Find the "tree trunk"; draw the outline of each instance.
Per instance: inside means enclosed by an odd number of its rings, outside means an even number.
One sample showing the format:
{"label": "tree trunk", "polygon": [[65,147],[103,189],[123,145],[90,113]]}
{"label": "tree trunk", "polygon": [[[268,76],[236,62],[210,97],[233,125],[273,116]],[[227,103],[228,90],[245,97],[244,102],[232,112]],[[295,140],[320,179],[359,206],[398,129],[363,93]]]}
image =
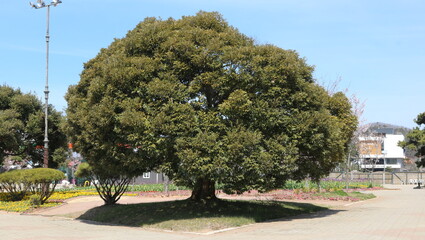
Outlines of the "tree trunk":
{"label": "tree trunk", "polygon": [[116,204],[117,200],[114,198],[110,196],[105,196],[104,203],[104,205],[112,205]]}
{"label": "tree trunk", "polygon": [[168,176],[163,174],[164,186],[164,194],[167,196],[169,196],[169,180]]}
{"label": "tree trunk", "polygon": [[192,195],[191,195],[190,199],[194,201],[202,201],[204,202],[213,200],[217,199],[216,195],[215,194],[215,182],[209,179],[202,178],[198,178],[192,191]]}

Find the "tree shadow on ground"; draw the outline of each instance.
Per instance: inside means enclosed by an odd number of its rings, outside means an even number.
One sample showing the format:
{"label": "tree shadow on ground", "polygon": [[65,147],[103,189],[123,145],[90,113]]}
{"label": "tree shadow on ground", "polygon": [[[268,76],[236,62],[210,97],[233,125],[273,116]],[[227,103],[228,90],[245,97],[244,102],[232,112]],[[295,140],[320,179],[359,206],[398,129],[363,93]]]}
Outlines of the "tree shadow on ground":
{"label": "tree shadow on ground", "polygon": [[[161,224],[167,222],[172,221],[190,225],[202,224],[214,222],[230,222],[223,225],[217,224],[214,228],[219,228],[239,226],[249,224],[263,222],[270,222],[289,221],[293,219],[316,218],[320,218],[335,214],[342,210],[334,210],[319,206],[307,203],[284,202],[278,201],[259,201],[227,200],[219,199],[206,203],[196,202],[189,200],[145,203],[105,206],[93,208],[89,210],[79,217],[77,219],[90,224],[107,225],[118,225],[138,227],[143,227]],[[169,227],[165,226],[166,230],[182,230],[174,225]]]}

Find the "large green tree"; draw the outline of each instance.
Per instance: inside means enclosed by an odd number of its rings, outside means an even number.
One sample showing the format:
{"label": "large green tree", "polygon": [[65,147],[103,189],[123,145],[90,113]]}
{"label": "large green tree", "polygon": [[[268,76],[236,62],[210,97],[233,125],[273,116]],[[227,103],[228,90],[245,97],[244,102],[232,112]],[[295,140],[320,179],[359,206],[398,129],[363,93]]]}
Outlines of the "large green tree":
{"label": "large green tree", "polygon": [[[0,88],[0,160],[1,164],[6,156],[18,156],[23,159],[31,160],[35,163],[43,164],[43,149],[42,149],[44,137],[44,115],[41,102],[34,95],[29,93],[25,94],[18,89],[14,89],[3,84]],[[64,119],[60,113],[56,111],[50,106],[49,109],[49,148],[52,154],[57,149],[66,147],[66,137],[63,131],[63,127]],[[54,167],[58,164],[52,161],[51,155],[49,158],[49,167]]]}
{"label": "large green tree", "polygon": [[68,107],[67,113],[69,126],[77,148],[86,157],[93,169],[114,163],[121,171],[113,174],[134,173],[143,166],[164,171],[173,181],[193,188],[192,200],[215,199],[215,184],[220,183],[227,192],[241,192],[252,189],[267,190],[282,186],[287,179],[318,178],[327,173],[343,159],[349,139],[357,124],[355,116],[351,113],[349,101],[341,92],[331,96],[314,82],[312,75],[313,69],[294,51],[282,49],[272,45],[260,45],[231,26],[218,13],[200,12],[195,16],[184,17],[180,20],[147,18],[121,39],[116,39],[107,49],[102,49],[97,56],[85,64],[79,84],[70,87],[67,95]]}
{"label": "large green tree", "polygon": [[400,146],[406,149],[409,149],[414,151],[415,152],[415,156],[418,157],[418,161],[416,162],[418,167],[425,167],[425,128],[422,126],[425,126],[425,112],[420,114],[419,114],[415,120],[414,120],[418,125],[418,126],[408,133],[405,141],[399,143]]}

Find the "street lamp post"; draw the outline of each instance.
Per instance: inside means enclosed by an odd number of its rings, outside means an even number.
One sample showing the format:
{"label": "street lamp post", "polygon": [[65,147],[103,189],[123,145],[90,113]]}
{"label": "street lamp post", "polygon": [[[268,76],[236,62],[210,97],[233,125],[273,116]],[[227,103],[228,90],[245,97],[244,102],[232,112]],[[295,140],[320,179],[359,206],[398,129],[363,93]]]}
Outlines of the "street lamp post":
{"label": "street lamp post", "polygon": [[45,104],[44,108],[45,114],[45,123],[44,144],[43,166],[45,168],[49,167],[48,166],[49,150],[48,143],[49,145],[48,134],[48,100],[49,90],[48,86],[49,54],[49,42],[50,38],[49,31],[49,24],[50,6],[56,6],[61,3],[62,3],[61,0],[52,0],[51,3],[46,5],[44,1],[42,0],[37,0],[36,4],[30,2],[30,6],[36,9],[47,7],[47,18],[46,39],[46,78],[44,94],[45,94]]}

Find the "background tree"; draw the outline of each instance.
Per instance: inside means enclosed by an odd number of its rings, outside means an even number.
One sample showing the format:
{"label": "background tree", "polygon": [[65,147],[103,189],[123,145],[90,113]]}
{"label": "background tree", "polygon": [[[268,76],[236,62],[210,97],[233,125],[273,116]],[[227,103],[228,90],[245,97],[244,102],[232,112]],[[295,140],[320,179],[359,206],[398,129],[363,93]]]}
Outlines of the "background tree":
{"label": "background tree", "polygon": [[[0,158],[2,163],[6,156],[19,156],[25,160],[30,160],[34,163],[43,163],[43,149],[42,149],[44,137],[44,126],[42,106],[41,102],[33,94],[24,94],[18,89],[16,90],[8,86],[0,86]],[[49,109],[49,130],[50,142],[49,146],[52,152],[58,149],[66,146],[66,137],[60,126],[65,122],[60,113],[56,111],[50,106]],[[56,167],[57,163],[51,161],[52,157],[50,155],[49,167]]]}
{"label": "background tree", "polygon": [[[147,18],[124,38],[115,40],[107,49],[102,49],[95,58],[86,63],[79,83],[68,90],[67,98],[69,107],[67,113],[68,121],[76,147],[89,162],[93,169],[99,169],[113,163],[122,171],[113,174],[125,174],[128,166],[137,165],[130,170],[140,170],[145,166],[163,171],[176,183],[188,186],[193,189],[191,198],[195,200],[215,199],[215,184],[220,182],[227,192],[241,192],[252,189],[267,190],[282,186],[290,178],[301,179],[308,176],[316,178],[326,174],[344,158],[347,143],[357,122],[355,117],[350,112],[350,105],[343,94],[331,96],[311,78],[313,70],[295,51],[286,50],[270,45],[260,45],[230,26],[218,13],[199,12],[196,16],[184,17],[180,20]],[[130,148],[119,148],[123,144]]]}
{"label": "background tree", "polygon": [[326,107],[320,111],[309,111],[305,112],[305,117],[299,121],[301,128],[296,129],[301,136],[301,140],[299,144],[301,154],[299,162],[299,169],[295,172],[294,179],[300,180],[308,176],[314,181],[319,182],[322,177],[333,170],[337,164],[342,163],[350,149],[350,142],[357,127],[358,122],[358,118],[353,112],[350,100],[341,92],[334,93],[330,96],[323,90],[319,87],[315,87],[314,92],[321,94],[321,100]]}
{"label": "background tree", "polygon": [[408,133],[405,141],[399,143],[400,146],[406,149],[408,149],[412,150],[416,152],[415,156],[418,157],[417,164],[418,167],[425,167],[425,128],[422,126],[425,125],[425,112],[420,114],[419,114],[415,120],[414,120],[418,125],[418,126]]}

